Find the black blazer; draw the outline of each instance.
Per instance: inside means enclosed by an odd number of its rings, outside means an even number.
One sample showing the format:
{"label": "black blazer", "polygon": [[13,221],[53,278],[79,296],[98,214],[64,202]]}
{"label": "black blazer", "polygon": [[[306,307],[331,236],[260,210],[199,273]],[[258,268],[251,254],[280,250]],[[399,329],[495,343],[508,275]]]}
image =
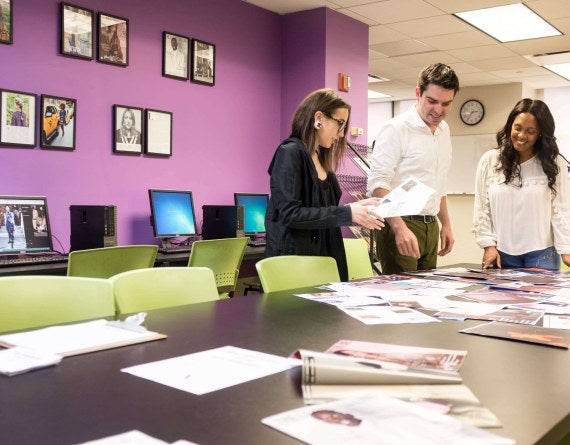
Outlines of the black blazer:
{"label": "black blazer", "polygon": [[[345,251],[340,227],[352,224],[351,208],[347,206],[338,206],[342,192],[334,173],[329,174],[336,204],[325,208],[321,195],[317,171],[303,142],[296,138],[288,138],[277,149],[269,167],[271,195],[266,214],[266,235],[267,241],[265,253],[267,257],[282,255],[324,255],[333,257],[337,262],[340,278],[345,281],[348,279]],[[321,229],[331,229],[332,234],[328,243],[321,239]]]}

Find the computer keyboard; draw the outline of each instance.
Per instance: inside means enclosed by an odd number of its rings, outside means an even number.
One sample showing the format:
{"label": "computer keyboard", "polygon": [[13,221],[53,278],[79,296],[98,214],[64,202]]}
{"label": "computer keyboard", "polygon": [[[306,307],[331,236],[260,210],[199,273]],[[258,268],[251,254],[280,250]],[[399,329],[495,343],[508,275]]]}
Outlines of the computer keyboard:
{"label": "computer keyboard", "polygon": [[266,245],[266,240],[264,239],[251,239],[248,241],[248,245],[252,247],[262,247]]}
{"label": "computer keyboard", "polygon": [[159,247],[158,252],[161,253],[165,254],[174,253],[179,253],[190,252],[191,250],[191,245],[170,245],[172,246],[164,247]]}
{"label": "computer keyboard", "polygon": [[26,265],[43,264],[52,263],[67,262],[67,256],[60,254],[50,254],[48,255],[38,255],[36,256],[32,255],[22,256],[10,255],[0,256],[0,267],[11,266]]}

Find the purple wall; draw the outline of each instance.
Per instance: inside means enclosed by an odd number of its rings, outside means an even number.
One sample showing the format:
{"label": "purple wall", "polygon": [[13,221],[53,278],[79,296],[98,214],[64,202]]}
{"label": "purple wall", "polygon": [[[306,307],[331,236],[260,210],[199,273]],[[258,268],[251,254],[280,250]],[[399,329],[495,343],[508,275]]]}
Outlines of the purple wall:
{"label": "purple wall", "polygon": [[[130,35],[129,66],[125,68],[61,56],[59,52],[59,2],[55,0],[14,1],[14,45],[0,45],[0,88],[43,94],[77,99],[76,150],[70,151],[0,147],[0,194],[47,195],[53,233],[67,251],[69,247],[69,204],[118,205],[118,244],[155,243],[149,221],[148,188],[188,189],[193,190],[199,225],[202,204],[232,204],[234,191],[268,192],[267,165],[283,134],[283,125],[288,128],[291,115],[282,115],[282,101],[298,103],[302,96],[287,93],[289,86],[302,84],[306,92],[324,86],[324,22],[316,28],[309,25],[306,33],[290,26],[290,16],[283,17],[237,0],[172,0],[164,4],[148,0],[123,0],[115,2],[79,0],[73,4],[129,19]],[[122,104],[173,112],[173,156],[167,159],[112,153],[112,104]],[[162,77],[162,31],[168,31],[216,44],[216,85],[212,87]],[[312,41],[322,48],[313,65],[295,62],[295,54],[306,51]],[[337,36],[349,41],[347,48],[354,52],[360,44],[366,52],[367,45],[349,35]],[[308,81],[307,73],[317,72],[321,83]],[[352,114],[366,120],[366,106]],[[313,12],[323,19],[326,9]],[[360,68],[367,73],[367,62]]]}

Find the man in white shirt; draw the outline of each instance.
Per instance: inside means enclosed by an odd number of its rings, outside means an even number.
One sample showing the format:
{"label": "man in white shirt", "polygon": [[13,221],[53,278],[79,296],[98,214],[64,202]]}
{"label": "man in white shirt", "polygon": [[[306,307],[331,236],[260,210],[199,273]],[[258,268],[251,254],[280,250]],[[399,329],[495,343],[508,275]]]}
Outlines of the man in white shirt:
{"label": "man in white shirt", "polygon": [[[425,270],[435,268],[437,264],[437,255],[444,256],[452,250],[454,240],[446,202],[446,192],[447,178],[451,162],[451,141],[449,128],[444,118],[451,109],[453,100],[459,88],[459,81],[454,71],[448,65],[438,63],[427,66],[420,72],[416,92],[417,103],[409,110],[387,122],[379,132],[371,159],[371,169],[368,181],[368,192],[370,196],[383,197],[408,178],[413,177],[436,190],[419,215],[387,218],[388,224],[376,234],[377,252],[384,274],[400,273],[404,271]],[[441,224],[441,231],[437,223],[438,218]],[[441,244],[438,252],[438,237]]]}

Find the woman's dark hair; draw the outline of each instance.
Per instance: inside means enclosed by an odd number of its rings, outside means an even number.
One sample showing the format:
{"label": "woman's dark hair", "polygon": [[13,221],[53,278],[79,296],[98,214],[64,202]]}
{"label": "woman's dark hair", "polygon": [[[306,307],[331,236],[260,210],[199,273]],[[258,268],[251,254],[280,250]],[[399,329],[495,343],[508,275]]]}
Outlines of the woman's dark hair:
{"label": "woman's dark hair", "polygon": [[[330,149],[324,149],[318,150],[316,130],[314,126],[314,116],[317,111],[320,111],[327,116],[333,115],[335,111],[340,108],[351,109],[350,105],[331,89],[326,88],[314,91],[304,98],[294,114],[292,122],[292,128],[291,137],[299,138],[305,145],[311,155],[317,150],[319,159],[324,169],[328,172],[336,170],[343,156],[346,149],[346,140],[344,136],[339,138],[336,144]],[[349,118],[345,124],[345,129],[349,128]]]}
{"label": "woman's dark hair", "polygon": [[508,116],[505,126],[497,132],[496,139],[500,151],[498,164],[496,168],[504,173],[506,184],[514,183],[516,179],[517,185],[522,187],[520,173],[519,154],[514,148],[511,139],[511,132],[514,121],[519,114],[524,113],[532,114],[536,119],[538,127],[538,137],[533,148],[534,152],[541,164],[542,168],[548,179],[548,185],[552,192],[556,194],[555,184],[556,178],[559,173],[559,168],[556,161],[559,151],[554,134],[555,128],[554,120],[548,107],[543,101],[526,98],[518,102]]}
{"label": "woman's dark hair", "polygon": [[453,90],[455,94],[459,91],[459,81],[457,76],[452,68],[442,63],[435,63],[424,68],[420,73],[418,79],[418,86],[420,90],[420,96],[423,95],[429,84],[433,84],[448,90]]}

